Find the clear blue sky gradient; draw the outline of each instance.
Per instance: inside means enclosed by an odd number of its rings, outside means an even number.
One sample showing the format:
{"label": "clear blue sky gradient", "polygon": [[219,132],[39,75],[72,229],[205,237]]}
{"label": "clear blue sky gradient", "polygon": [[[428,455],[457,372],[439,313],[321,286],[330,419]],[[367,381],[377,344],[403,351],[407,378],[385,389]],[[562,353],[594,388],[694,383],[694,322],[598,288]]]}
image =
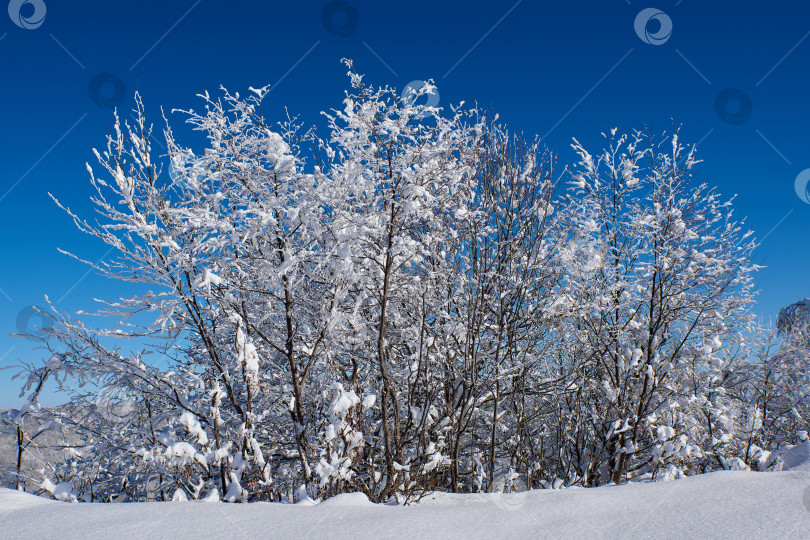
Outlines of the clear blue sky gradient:
{"label": "clear blue sky gradient", "polygon": [[[94,163],[90,148],[102,146],[112,122],[111,102],[129,111],[135,89],[140,90],[154,122],[160,124],[159,110],[199,106],[197,93],[222,86],[244,93],[249,86],[275,85],[263,104],[268,119],[280,119],[284,107],[324,130],[319,111],[339,106],[347,83],[341,57],[352,57],[369,82],[402,87],[414,80],[435,79],[442,106],[464,100],[495,109],[508,124],[543,137],[564,163],[572,162],[571,137],[597,148],[602,130],[615,126],[628,130],[647,125],[657,132],[682,123],[684,140],[699,143],[702,176],[726,195],[737,194],[736,209],[764,241],[756,256],[767,267],[760,273],[758,314],[771,319],[782,305],[810,295],[809,206],[794,193],[794,178],[810,165],[810,101],[807,93],[810,61],[810,6],[805,2],[760,2],[677,0],[510,1],[506,2],[413,1],[408,4],[362,0],[332,4],[324,17],[325,1],[280,2],[193,0],[119,2],[43,0],[47,10],[41,25],[33,2],[22,6],[22,29],[0,9],[0,309],[0,367],[38,358],[27,341],[9,337],[26,306],[43,304],[45,294],[65,311],[92,307],[94,297],[114,297],[121,290],[56,251],[58,246],[97,261],[107,248],[81,234],[47,196],[50,191],[80,214],[90,216],[90,188],[84,162]],[[673,22],[671,36],[660,46],[644,42],[633,28],[638,12],[655,6]],[[9,381],[9,371],[0,371],[0,408],[19,405],[18,384]],[[716,107],[717,96],[730,87],[741,91],[735,97]],[[659,22],[651,21],[645,28],[653,37],[660,33]],[[750,99],[750,113],[740,106]]]}

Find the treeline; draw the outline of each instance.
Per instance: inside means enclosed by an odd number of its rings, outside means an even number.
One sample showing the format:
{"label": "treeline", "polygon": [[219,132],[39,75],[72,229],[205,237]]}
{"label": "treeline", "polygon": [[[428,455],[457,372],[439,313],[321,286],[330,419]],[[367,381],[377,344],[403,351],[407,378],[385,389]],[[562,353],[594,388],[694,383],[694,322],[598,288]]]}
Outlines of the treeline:
{"label": "treeline", "polygon": [[245,98],[225,92],[218,99],[205,95],[202,111],[183,111],[189,124],[206,138],[205,147],[184,147],[166,125],[167,156],[157,155],[139,97],[134,125],[118,121],[90,174],[98,216],[90,221],[66,209],[78,228],[114,248],[114,256],[92,266],[109,278],[137,284],[141,293],[104,302],[97,319],[54,311],[41,345],[49,351],[44,364],[24,366],[30,400],[15,420],[26,457],[36,450],[25,430],[26,419],[46,414],[35,405],[42,381],[53,377],[71,400],[51,425],[82,437],[66,461],[46,464],[41,486],[60,498],[84,500],[156,500],[214,495],[230,501],[295,500],[361,490],[375,501],[411,501],[430,491],[508,491],[567,485],[594,486],[636,477],[671,478],[722,468],[765,468],[779,466],[773,451],[796,441],[807,428],[807,330],[802,323],[783,328],[782,337],[763,338],[752,317],[755,242],[724,197],[695,179],[696,154],[673,134],[606,132],[604,148],[594,155],[574,140],[578,161],[562,168],[552,153],[475,108],[436,109],[364,83],[348,61],[351,88],[340,109],[325,113],[329,134],[324,140],[292,119],[269,126],[259,113],[263,90]]}

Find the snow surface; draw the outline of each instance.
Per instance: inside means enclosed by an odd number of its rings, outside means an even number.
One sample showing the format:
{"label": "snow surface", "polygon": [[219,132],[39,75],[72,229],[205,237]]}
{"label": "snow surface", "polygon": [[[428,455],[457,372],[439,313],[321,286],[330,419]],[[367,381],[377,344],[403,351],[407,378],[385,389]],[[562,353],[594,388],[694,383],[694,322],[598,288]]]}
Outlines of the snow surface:
{"label": "snow surface", "polygon": [[804,442],[791,448],[781,456],[783,463],[782,470],[810,470],[810,440],[805,440]]}
{"label": "snow surface", "polygon": [[[427,496],[419,504],[404,507],[372,504],[363,494],[344,494],[314,506],[273,503],[240,504],[187,502],[110,504],[74,504],[51,501],[25,493],[0,488],[0,537],[9,538],[220,538],[547,538],[551,537],[626,538],[810,538],[810,463],[798,460],[790,471],[764,473],[724,471],[667,482],[630,484],[587,489],[540,490],[513,494],[436,494]],[[806,458],[807,443],[797,448]]]}

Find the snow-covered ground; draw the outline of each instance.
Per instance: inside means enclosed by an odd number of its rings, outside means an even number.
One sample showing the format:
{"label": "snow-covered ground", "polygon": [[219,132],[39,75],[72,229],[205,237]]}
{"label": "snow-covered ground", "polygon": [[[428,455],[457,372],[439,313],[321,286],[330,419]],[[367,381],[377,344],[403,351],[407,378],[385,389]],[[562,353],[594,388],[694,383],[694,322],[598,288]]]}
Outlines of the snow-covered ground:
{"label": "snow-covered ground", "polygon": [[248,505],[202,502],[110,504],[73,504],[50,501],[28,494],[0,488],[0,537],[5,538],[356,538],[548,538],[552,537],[627,538],[810,538],[810,443],[806,442],[784,458],[787,471],[765,473],[724,471],[669,482],[641,483],[586,489],[543,490],[503,495],[471,494],[435,494],[408,508],[372,504],[361,494],[342,495],[315,505],[258,503]]}

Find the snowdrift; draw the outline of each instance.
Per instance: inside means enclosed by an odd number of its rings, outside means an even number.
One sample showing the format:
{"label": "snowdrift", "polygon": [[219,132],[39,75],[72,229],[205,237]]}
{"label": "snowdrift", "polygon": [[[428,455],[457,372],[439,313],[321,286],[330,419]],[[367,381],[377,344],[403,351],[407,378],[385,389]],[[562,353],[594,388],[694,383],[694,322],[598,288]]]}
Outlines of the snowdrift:
{"label": "snowdrift", "polygon": [[509,494],[432,494],[413,506],[402,507],[371,504],[362,494],[343,495],[312,506],[269,503],[241,504],[186,502],[111,504],[73,504],[49,501],[29,494],[0,489],[0,535],[4,538],[220,538],[547,538],[551,537],[628,538],[810,538],[810,471],[807,460],[808,443],[795,449],[796,462],[790,470],[770,473],[722,471],[669,482],[631,484],[590,489],[576,488]]}

